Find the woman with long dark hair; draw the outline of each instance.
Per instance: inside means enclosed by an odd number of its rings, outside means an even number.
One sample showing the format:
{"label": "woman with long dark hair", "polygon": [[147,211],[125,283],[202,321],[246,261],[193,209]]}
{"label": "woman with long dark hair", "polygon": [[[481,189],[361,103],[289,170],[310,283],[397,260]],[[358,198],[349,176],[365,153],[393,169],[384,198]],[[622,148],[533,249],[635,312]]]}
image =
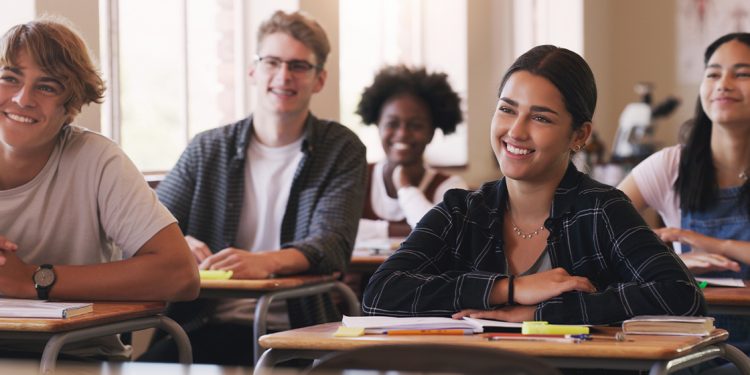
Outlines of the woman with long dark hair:
{"label": "woman with long dark hair", "polygon": [[492,120],[490,141],[504,178],[484,184],[477,192],[455,189],[447,192],[442,202],[426,214],[402,245],[373,275],[364,294],[363,309],[367,314],[401,316],[467,316],[511,321],[542,320],[560,323],[606,324],[645,314],[699,315],[705,313],[705,302],[689,271],[646,225],[624,195],[614,188],[596,182],[577,170],[570,160],[572,154],[582,148],[590,134],[597,95],[593,72],[579,55],[566,49],[547,45],[536,47],[519,57],[506,73],[500,86],[498,103]]}
{"label": "woman with long dark hair", "polygon": [[[662,240],[675,242],[675,249],[692,273],[713,277],[750,278],[750,183],[747,178],[750,173],[750,33],[732,33],[721,37],[708,46],[704,54],[705,70],[693,119],[688,124],[687,140],[682,144],[666,148],[656,153],[634,168],[632,172],[618,187],[631,198],[635,208],[641,209],[650,206],[657,210],[666,224],[665,228],[656,229]],[[721,315],[717,317],[716,325],[731,331],[730,342],[747,353],[750,349],[750,320],[741,317]]]}

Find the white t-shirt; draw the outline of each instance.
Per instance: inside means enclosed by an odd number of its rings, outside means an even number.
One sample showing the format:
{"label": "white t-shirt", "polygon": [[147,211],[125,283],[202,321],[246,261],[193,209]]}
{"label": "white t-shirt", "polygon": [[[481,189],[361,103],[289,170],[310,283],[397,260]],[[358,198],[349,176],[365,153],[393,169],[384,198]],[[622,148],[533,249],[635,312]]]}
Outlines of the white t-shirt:
{"label": "white t-shirt", "polygon": [[458,176],[451,176],[440,184],[432,197],[426,197],[424,192],[432,181],[437,173],[434,169],[426,167],[426,171],[418,187],[412,186],[400,188],[397,193],[397,198],[392,198],[388,195],[383,177],[383,171],[385,164],[384,160],[375,164],[370,182],[370,196],[372,209],[378,217],[384,218],[385,220],[360,219],[357,241],[362,241],[388,238],[388,221],[400,221],[406,219],[407,223],[413,228],[418,222],[433,206],[441,201],[446,191],[454,188],[467,189],[467,184]]}
{"label": "white t-shirt", "polygon": [[[46,164],[37,176],[24,185],[7,190],[0,190],[0,233],[18,245],[17,253],[23,261],[34,264],[52,264],[81,265],[102,263],[131,257],[159,231],[176,220],[159,202],[153,190],[149,188],[142,175],[121,149],[112,141],[101,135],[76,126],[67,126],[62,130],[58,141]],[[104,343],[88,341],[86,349],[72,350],[67,346],[65,352],[78,355],[90,355],[95,354],[113,356],[130,355],[114,336]],[[15,344],[0,341],[0,347],[19,348]]]}
{"label": "white t-shirt", "polygon": [[[653,154],[635,167],[631,173],[638,188],[646,204],[656,210],[661,216],[667,227],[681,228],[681,213],[679,196],[674,189],[674,185],[679,173],[679,167],[681,146],[677,145],[665,148]],[[681,252],[680,244],[675,241],[674,246],[677,253]]]}
{"label": "white t-shirt", "polygon": [[[251,251],[261,251],[276,250],[280,248],[281,226],[286,209],[294,176],[303,155],[301,149],[303,140],[302,138],[288,145],[277,147],[271,147],[261,144],[254,135],[250,141],[247,152],[245,168],[245,189],[239,223],[236,244],[239,248]],[[213,319],[222,322],[232,322],[249,324],[253,321],[256,299],[227,299],[219,302]],[[289,323],[285,301],[281,300],[272,303],[267,318],[268,327],[274,329],[288,329]]]}

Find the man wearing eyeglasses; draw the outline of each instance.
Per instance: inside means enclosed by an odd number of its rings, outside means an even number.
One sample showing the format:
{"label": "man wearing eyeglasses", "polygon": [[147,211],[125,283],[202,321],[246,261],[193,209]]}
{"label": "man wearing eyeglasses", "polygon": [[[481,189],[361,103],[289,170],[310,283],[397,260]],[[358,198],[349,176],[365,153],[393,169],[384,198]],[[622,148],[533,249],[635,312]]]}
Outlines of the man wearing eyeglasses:
{"label": "man wearing eyeglasses", "polygon": [[[328,274],[345,269],[349,261],[362,208],[366,165],[364,146],[352,132],[340,124],[315,118],[309,110],[311,97],[323,89],[327,74],[324,66],[330,47],[324,31],[317,22],[300,13],[289,14],[279,11],[261,25],[258,34],[258,53],[249,73],[258,101],[254,113],[240,122],[198,134],[184,152],[176,165],[157,189],[159,199],[176,216],[200,269],[233,271],[233,279],[254,279],[301,273]],[[171,315],[183,324],[192,342],[195,362],[240,365],[252,365],[252,323],[255,300],[204,300],[172,306]],[[284,303],[272,305],[268,320],[269,329],[289,329],[291,319],[296,327],[337,318],[329,314],[315,316],[311,311],[313,300],[289,301],[289,314]],[[176,348],[170,338],[154,340],[149,351],[140,359],[151,361],[177,361]]]}

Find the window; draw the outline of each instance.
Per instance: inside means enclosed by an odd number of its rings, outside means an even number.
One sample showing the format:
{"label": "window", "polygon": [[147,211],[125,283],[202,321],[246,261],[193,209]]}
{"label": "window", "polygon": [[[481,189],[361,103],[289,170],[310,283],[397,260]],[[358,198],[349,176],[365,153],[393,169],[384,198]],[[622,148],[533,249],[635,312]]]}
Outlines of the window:
{"label": "window", "polygon": [[547,44],[552,44],[569,49],[583,56],[583,5],[582,0],[514,0],[514,48],[515,56],[519,56],[536,45]]}
{"label": "window", "polygon": [[[462,104],[466,103],[467,77],[467,24],[466,0],[383,0],[366,2],[341,0],[339,4],[340,20],[340,61],[341,122],[351,127],[360,137],[367,147],[367,157],[370,162],[382,159],[384,155],[376,126],[365,126],[354,112],[364,88],[371,84],[375,73],[385,65],[404,64],[411,66],[424,66],[430,71],[439,71],[447,73],[452,87],[462,98]],[[425,158],[431,165],[450,166],[466,165],[467,161],[467,132],[465,123],[459,125],[455,133],[444,137],[439,130],[426,151]]]}
{"label": "window", "polygon": [[241,1],[227,0],[208,1],[196,0],[130,0],[124,1],[110,0],[111,56],[112,71],[109,84],[113,108],[109,116],[112,138],[118,141],[140,169],[146,172],[168,170],[173,166],[190,139],[198,132],[235,121],[244,111],[244,52],[236,47],[243,42],[241,22],[238,16],[242,14]]}

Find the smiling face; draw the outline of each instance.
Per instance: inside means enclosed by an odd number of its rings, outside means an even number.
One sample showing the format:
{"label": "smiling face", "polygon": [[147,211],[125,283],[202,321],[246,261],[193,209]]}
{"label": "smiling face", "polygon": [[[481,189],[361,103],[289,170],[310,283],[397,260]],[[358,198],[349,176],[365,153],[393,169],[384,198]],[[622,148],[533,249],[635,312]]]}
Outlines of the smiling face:
{"label": "smiling face", "polygon": [[[289,64],[285,63],[280,64],[275,68],[258,61],[250,70],[251,81],[256,87],[259,100],[259,110],[278,115],[294,115],[301,116],[307,113],[312,95],[322,90],[326,76],[326,71],[314,69],[306,72],[294,72],[289,69]],[[313,65],[318,64],[313,51],[304,44],[286,33],[278,32],[266,36],[262,41],[257,55],[263,58],[270,57],[285,61],[305,61]]]}
{"label": "smiling face", "polygon": [[700,96],[703,109],[706,114],[713,123],[721,125],[740,124],[746,125],[750,120],[750,46],[736,40],[732,40],[720,46],[713,54],[708,62],[700,88]]}
{"label": "smiling face", "polygon": [[381,138],[381,142],[387,158],[390,163],[401,165],[409,165],[422,162],[422,156],[426,147],[431,141],[434,134],[430,113],[426,104],[421,100],[410,94],[402,94],[391,98],[383,105],[378,123],[379,133]]}
{"label": "smiling face", "polygon": [[572,125],[572,116],[567,110],[562,96],[557,88],[545,78],[522,70],[512,74],[503,87],[491,125],[491,144],[503,174],[510,179],[534,182],[543,182],[558,183],[568,165],[570,150],[579,145],[583,145],[591,130],[591,123],[586,123],[579,129],[574,131]]}
{"label": "smiling face", "polygon": [[25,51],[19,51],[13,65],[0,67],[0,148],[13,152],[42,157],[47,157],[54,146],[56,138],[68,116],[63,105],[64,99],[64,88],[61,82],[40,69]]}

